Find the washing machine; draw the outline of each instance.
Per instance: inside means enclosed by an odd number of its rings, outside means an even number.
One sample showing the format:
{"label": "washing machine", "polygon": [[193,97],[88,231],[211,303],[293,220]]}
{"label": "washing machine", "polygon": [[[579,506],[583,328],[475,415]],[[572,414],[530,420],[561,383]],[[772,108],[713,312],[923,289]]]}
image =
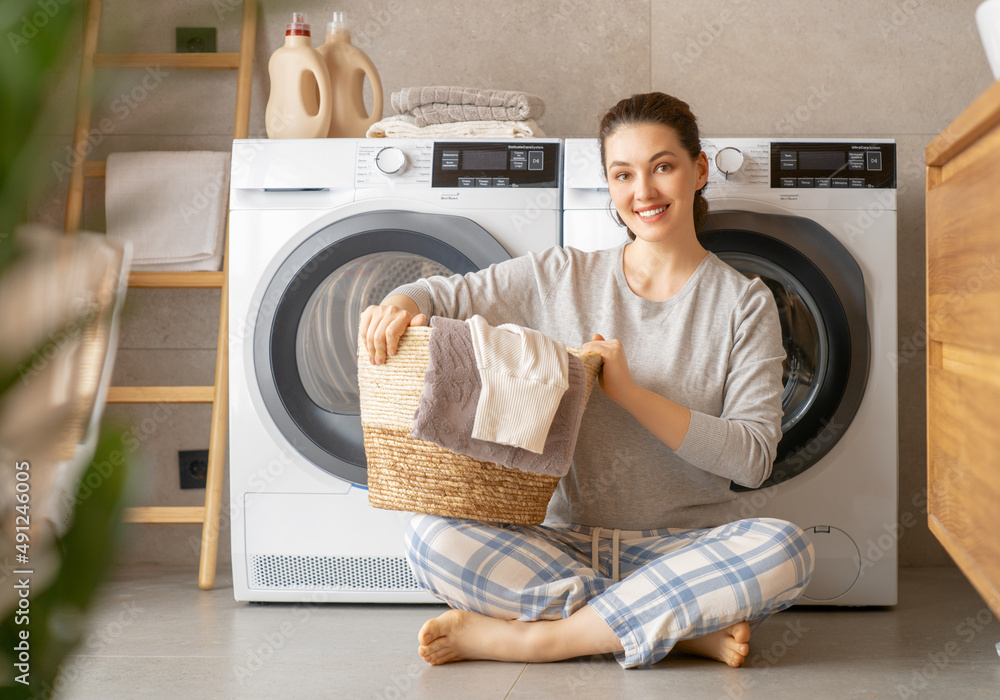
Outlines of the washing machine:
{"label": "washing machine", "polygon": [[[805,530],[816,548],[816,567],[801,604],[866,606],[897,603],[897,490],[898,454],[896,346],[896,147],[892,139],[832,139],[706,138],[701,142],[711,165],[706,195],[711,211],[699,237],[703,245],[745,275],[761,278],[775,294],[785,347],[782,437],[771,477],[756,491],[733,485],[743,517],[777,517],[791,521]],[[564,143],[564,245],[592,251],[626,242],[625,231],[614,222],[596,139],[567,139]]]}
{"label": "washing machine", "polygon": [[240,601],[304,601],[401,603],[438,602],[420,590],[403,555],[403,534],[409,514],[375,509],[368,505],[365,456],[359,412],[356,359],[358,318],[363,309],[382,300],[396,286],[429,275],[473,272],[510,258],[560,244],[561,142],[556,139],[464,140],[318,139],[314,140],[236,140],[233,147],[229,239],[230,464],[232,556],[235,598]]}

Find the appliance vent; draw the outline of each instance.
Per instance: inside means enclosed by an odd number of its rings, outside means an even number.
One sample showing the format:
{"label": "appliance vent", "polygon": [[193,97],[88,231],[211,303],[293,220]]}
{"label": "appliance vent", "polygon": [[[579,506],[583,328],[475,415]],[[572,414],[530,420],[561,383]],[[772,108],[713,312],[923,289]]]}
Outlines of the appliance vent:
{"label": "appliance vent", "polygon": [[333,557],[266,555],[252,555],[251,560],[251,587],[257,589],[295,589],[356,591],[421,591],[405,559],[401,557]]}

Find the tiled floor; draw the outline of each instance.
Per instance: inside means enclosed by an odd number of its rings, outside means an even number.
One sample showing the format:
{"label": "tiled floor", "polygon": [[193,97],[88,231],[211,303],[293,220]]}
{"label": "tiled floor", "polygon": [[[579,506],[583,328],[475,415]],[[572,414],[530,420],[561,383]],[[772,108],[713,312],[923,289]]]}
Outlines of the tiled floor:
{"label": "tiled floor", "polygon": [[624,671],[609,656],[538,665],[470,661],[428,668],[416,654],[415,634],[424,620],[444,609],[426,606],[306,605],[252,605],[234,602],[228,572],[221,572],[215,591],[199,591],[195,571],[136,566],[120,571],[107,586],[82,647],[65,665],[61,682],[65,698],[206,698],[483,699],[573,698],[781,699],[860,698],[1000,698],[1000,661],[994,646],[1000,639],[1000,625],[956,568],[904,569],[901,574],[899,606],[881,609],[826,609],[794,608],[776,616],[755,631],[749,664],[738,670],[701,658],[673,655],[650,669]]}

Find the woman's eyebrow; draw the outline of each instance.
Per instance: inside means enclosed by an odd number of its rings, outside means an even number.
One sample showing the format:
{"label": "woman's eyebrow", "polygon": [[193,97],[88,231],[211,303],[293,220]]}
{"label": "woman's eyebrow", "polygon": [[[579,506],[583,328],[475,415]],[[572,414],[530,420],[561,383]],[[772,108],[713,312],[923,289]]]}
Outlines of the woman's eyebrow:
{"label": "woman's eyebrow", "polygon": [[[665,150],[655,154],[649,158],[649,163],[663,156],[676,156],[673,152]],[[616,166],[628,166],[629,163],[622,161],[616,161],[610,162],[609,167]]]}

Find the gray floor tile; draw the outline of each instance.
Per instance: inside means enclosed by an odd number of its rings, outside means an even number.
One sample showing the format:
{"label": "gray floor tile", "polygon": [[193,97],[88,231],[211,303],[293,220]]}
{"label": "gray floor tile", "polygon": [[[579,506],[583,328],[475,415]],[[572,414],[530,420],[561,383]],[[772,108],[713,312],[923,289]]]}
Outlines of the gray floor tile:
{"label": "gray floor tile", "polygon": [[1000,626],[956,568],[902,569],[898,607],[839,609],[797,607],[777,615],[753,631],[749,662],[738,670],[711,661],[674,653],[650,669],[623,671],[611,657],[599,656],[552,664],[459,663],[431,668],[417,657],[415,635],[421,624],[444,609],[436,606],[294,605],[252,605],[234,602],[228,572],[222,571],[214,591],[199,591],[193,569],[135,566],[123,569],[105,587],[99,604],[89,619],[86,640],[64,667],[61,698],[354,698],[423,700],[593,698],[775,699],[790,698],[1000,698],[1000,663],[993,645],[1000,640]]}

